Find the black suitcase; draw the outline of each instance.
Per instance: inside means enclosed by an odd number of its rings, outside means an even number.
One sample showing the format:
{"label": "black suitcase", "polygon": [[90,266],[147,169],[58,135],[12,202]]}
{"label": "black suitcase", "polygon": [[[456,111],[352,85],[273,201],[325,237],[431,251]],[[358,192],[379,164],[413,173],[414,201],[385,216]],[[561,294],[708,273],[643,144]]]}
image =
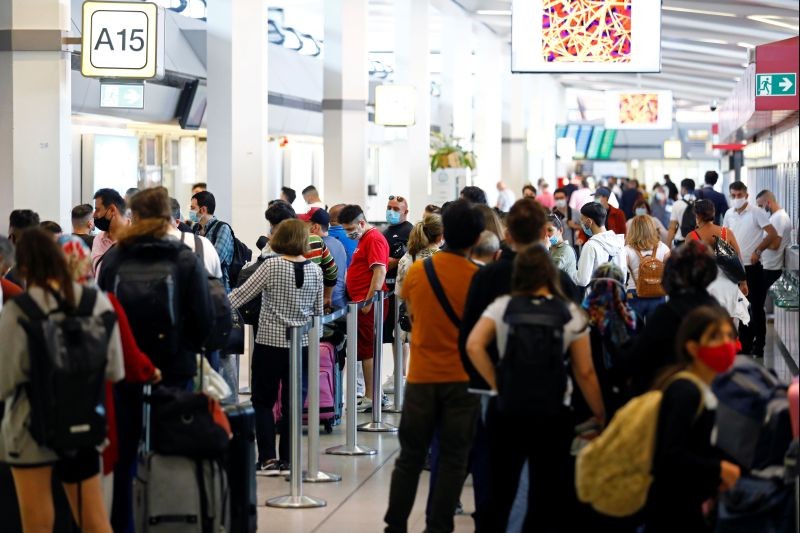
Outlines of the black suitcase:
{"label": "black suitcase", "polygon": [[226,465],[230,490],[231,520],[231,532],[236,533],[254,533],[257,528],[257,509],[256,478],[255,465],[256,461],[255,440],[255,413],[251,403],[226,406],[224,409],[229,421],[233,435],[230,443],[226,460]]}

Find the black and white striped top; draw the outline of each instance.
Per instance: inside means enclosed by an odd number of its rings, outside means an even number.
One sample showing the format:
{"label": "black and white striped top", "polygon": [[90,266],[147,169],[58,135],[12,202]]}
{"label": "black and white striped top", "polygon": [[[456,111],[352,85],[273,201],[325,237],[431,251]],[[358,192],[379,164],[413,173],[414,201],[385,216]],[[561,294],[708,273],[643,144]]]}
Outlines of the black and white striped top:
{"label": "black and white striped top", "polygon": [[[285,333],[288,327],[305,325],[312,314],[323,315],[323,277],[320,268],[310,261],[294,262],[278,257],[272,257],[265,260],[243,285],[233,290],[229,295],[231,306],[235,308],[239,307],[261,294],[262,300],[256,343],[273,347],[288,348],[290,344]],[[305,347],[308,343],[308,335],[304,333],[302,342]]]}

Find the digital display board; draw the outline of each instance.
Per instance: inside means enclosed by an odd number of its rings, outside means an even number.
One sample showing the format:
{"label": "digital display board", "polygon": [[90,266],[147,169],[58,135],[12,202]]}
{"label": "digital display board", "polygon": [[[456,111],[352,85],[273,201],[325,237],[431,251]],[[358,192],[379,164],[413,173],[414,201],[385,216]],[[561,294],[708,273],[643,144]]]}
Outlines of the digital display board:
{"label": "digital display board", "polygon": [[613,149],[617,131],[612,129],[606,129],[603,135],[597,155],[597,159],[604,160],[609,160]]}
{"label": "digital display board", "polygon": [[672,125],[673,105],[672,91],[658,91],[641,90],[637,91],[605,91],[605,124],[606,128],[625,129],[671,129]]}
{"label": "digital display board", "polygon": [[605,128],[601,126],[597,126],[593,128],[593,129],[590,141],[588,147],[586,151],[586,159],[597,159],[602,140],[605,132]]}
{"label": "digital display board", "polygon": [[585,159],[591,139],[593,129],[593,125],[581,125],[576,141],[576,151],[574,157],[577,159]]}
{"label": "digital display board", "polygon": [[660,72],[661,15],[661,1],[609,0],[514,0],[512,4],[512,72]]}

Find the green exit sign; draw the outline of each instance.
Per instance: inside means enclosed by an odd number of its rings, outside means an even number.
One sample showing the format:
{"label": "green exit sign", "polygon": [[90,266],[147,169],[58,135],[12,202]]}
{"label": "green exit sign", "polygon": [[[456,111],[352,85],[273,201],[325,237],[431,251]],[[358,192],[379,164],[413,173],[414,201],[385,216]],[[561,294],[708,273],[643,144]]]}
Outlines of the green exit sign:
{"label": "green exit sign", "polygon": [[756,74],[756,96],[793,96],[797,94],[796,81],[796,73],[771,73],[769,74]]}

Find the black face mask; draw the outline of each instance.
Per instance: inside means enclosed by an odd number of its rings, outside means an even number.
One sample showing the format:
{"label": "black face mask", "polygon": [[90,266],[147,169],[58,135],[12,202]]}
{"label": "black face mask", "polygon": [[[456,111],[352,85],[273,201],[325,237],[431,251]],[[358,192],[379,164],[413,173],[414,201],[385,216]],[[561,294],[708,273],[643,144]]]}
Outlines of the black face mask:
{"label": "black face mask", "polygon": [[106,232],[109,230],[111,221],[104,216],[102,217],[94,217],[94,223],[96,228],[101,231]]}

